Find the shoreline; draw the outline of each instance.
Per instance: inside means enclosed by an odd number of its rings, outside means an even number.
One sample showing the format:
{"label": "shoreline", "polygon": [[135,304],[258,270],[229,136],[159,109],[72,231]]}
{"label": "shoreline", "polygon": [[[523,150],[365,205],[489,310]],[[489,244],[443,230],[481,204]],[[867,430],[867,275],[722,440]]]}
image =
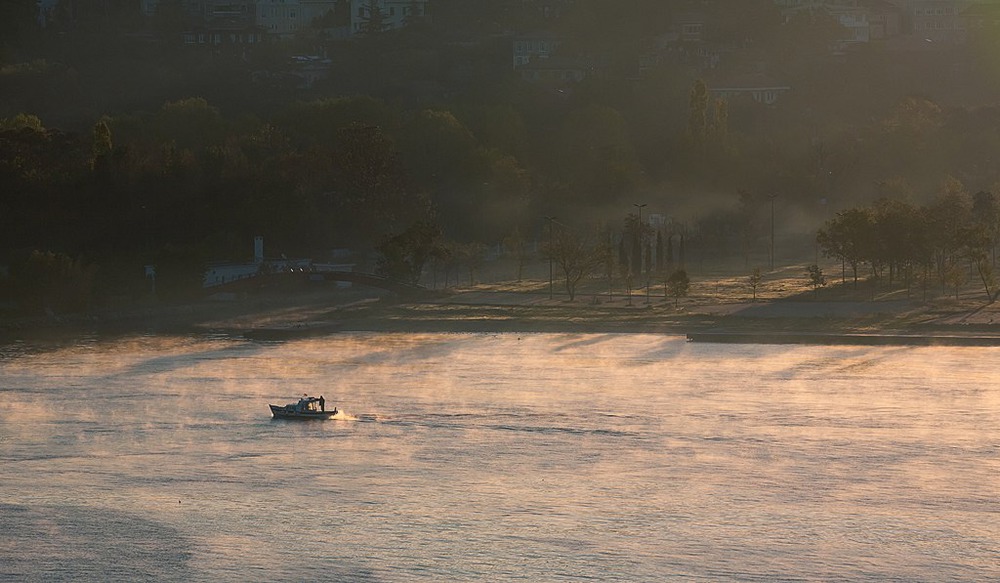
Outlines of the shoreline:
{"label": "shoreline", "polygon": [[135,334],[220,334],[257,340],[279,341],[353,331],[419,333],[636,333],[686,336],[691,342],[793,344],[1000,346],[1000,318],[983,313],[983,306],[945,309],[938,305],[901,302],[801,301],[787,299],[747,302],[692,300],[680,306],[664,301],[645,303],[642,298],[601,302],[578,298],[575,302],[531,292],[479,288],[418,298],[406,298],[367,290],[290,292],[257,294],[222,302],[205,299],[187,304],[138,306],[129,310],[106,310],[87,314],[0,321],[0,344],[30,341],[59,341],[91,335],[112,336]]}

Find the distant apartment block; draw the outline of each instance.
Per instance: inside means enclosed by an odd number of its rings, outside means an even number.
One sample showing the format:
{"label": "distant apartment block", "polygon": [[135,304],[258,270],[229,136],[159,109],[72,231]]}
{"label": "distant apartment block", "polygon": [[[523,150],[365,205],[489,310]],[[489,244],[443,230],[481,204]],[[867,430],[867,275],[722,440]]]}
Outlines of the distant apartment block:
{"label": "distant apartment block", "polygon": [[904,10],[904,21],[912,34],[931,42],[960,43],[965,41],[967,37],[967,23],[964,12],[976,3],[972,0],[897,0],[897,4]]}
{"label": "distant apartment block", "polygon": [[893,38],[897,36],[909,36],[930,43],[958,44],[966,41],[969,27],[976,24],[969,21],[982,11],[980,7],[997,4],[992,0],[775,0],[775,4],[779,6],[786,15],[802,10],[816,11],[823,10],[835,17],[849,32],[844,42],[866,42]]}
{"label": "distant apartment block", "polygon": [[562,42],[559,38],[549,33],[542,32],[533,34],[519,35],[513,39],[513,65],[515,69],[536,61],[554,56]]}
{"label": "distant apartment block", "polygon": [[[294,36],[330,14],[343,14],[341,36],[356,36],[368,31],[374,22],[380,22],[381,31],[398,29],[418,19],[426,18],[428,0],[185,0],[183,6],[191,24],[189,32],[184,36],[187,44],[220,44],[261,42],[260,34],[281,38]],[[155,17],[160,0],[140,0],[139,9],[146,17]]]}
{"label": "distant apartment block", "polygon": [[351,35],[360,35],[369,30],[377,13],[381,18],[382,31],[402,28],[414,20],[426,18],[428,0],[350,0],[350,27]]}
{"label": "distant apartment block", "polygon": [[790,86],[779,82],[762,73],[751,73],[742,75],[731,75],[705,80],[710,93],[715,98],[729,101],[742,98],[750,99],[764,105],[772,105],[783,95],[791,90]]}
{"label": "distant apartment block", "polygon": [[209,0],[192,4],[187,11],[191,16],[193,12],[192,24],[183,34],[183,42],[188,45],[204,45],[216,49],[258,44],[264,41],[265,31],[255,24],[256,5],[252,0],[232,1]]}
{"label": "distant apartment block", "polygon": [[[279,36],[292,36],[309,23],[303,11],[300,0],[257,0],[257,24],[270,35]],[[331,1],[331,5],[336,4]]]}
{"label": "distant apartment block", "polygon": [[527,81],[557,84],[563,84],[579,82],[586,78],[593,67],[589,61],[577,58],[555,56],[536,60],[518,66],[517,71],[521,78]]}

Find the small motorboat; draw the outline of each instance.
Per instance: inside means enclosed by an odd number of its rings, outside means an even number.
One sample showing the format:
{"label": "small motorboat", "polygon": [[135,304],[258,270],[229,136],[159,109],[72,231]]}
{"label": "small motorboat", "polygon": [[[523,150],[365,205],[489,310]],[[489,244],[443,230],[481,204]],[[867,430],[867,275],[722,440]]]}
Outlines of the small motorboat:
{"label": "small motorboat", "polygon": [[269,404],[274,419],[331,419],[339,412],[335,406],[332,410],[325,410],[325,400],[322,396],[318,397],[304,396],[295,403],[291,403],[284,406]]}

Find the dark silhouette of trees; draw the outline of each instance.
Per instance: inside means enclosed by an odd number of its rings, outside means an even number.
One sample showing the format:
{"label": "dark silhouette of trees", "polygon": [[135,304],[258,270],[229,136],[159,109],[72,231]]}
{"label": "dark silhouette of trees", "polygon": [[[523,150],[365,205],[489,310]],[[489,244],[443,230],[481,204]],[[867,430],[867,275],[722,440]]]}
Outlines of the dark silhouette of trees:
{"label": "dark silhouette of trees", "polygon": [[[843,36],[834,21],[814,13],[784,19],[771,0],[721,0],[705,5],[705,45],[725,44],[718,72],[754,66],[794,88],[771,107],[746,99],[716,100],[693,53],[677,45],[657,54],[649,40],[676,25],[677,3],[640,0],[626,9],[596,0],[571,4],[440,0],[430,5],[434,19],[383,33],[385,15],[376,9],[367,23],[371,36],[329,45],[317,36],[249,47],[238,57],[150,42],[143,35],[105,34],[124,23],[125,1],[61,2],[46,30],[37,30],[34,3],[12,0],[0,12],[0,239],[2,260],[26,249],[49,249],[101,263],[101,279],[152,261],[161,252],[173,258],[241,257],[252,234],[264,234],[271,248],[321,257],[336,245],[369,249],[384,238],[432,216],[451,240],[494,245],[519,224],[555,208],[565,221],[608,220],[609,211],[643,199],[657,212],[683,215],[697,261],[738,259],[748,271],[764,239],[766,216],[758,193],[779,193],[787,216],[802,221],[787,231],[824,223],[818,239],[825,255],[851,265],[856,282],[867,270],[880,287],[934,278],[945,289],[957,269],[972,274],[995,296],[990,277],[1000,232],[997,203],[988,190],[1000,182],[995,153],[1000,147],[1000,110],[985,80],[974,90],[961,83],[981,76],[983,59],[958,46],[948,58],[928,50],[917,68],[876,47],[859,47],[835,59],[826,58],[829,45]],[[509,33],[540,28],[562,35],[564,53],[592,57],[593,69],[582,84],[526,83],[511,67]],[[635,275],[654,266],[668,274],[684,264],[674,265],[675,231],[647,237],[623,227],[618,261]],[[336,54],[328,79],[298,88],[289,57],[306,51]],[[185,18],[177,2],[165,1],[150,26],[177,41]],[[744,193],[736,209],[724,193]],[[970,31],[981,48],[988,34]],[[952,68],[957,58],[974,76]],[[651,58],[637,71],[638,55]]]}
{"label": "dark silhouette of trees", "polygon": [[826,285],[826,278],[821,268],[816,263],[808,266],[806,274],[809,280],[810,285],[813,287],[814,293],[818,292],[819,288]]}
{"label": "dark silhouette of trees", "polygon": [[530,256],[528,248],[528,242],[517,226],[503,239],[503,246],[506,254],[515,261],[516,269],[515,273],[516,281],[522,281],[524,268]]}
{"label": "dark silhouette of trees", "polygon": [[362,27],[361,32],[367,36],[374,36],[379,35],[386,31],[389,25],[386,21],[386,17],[378,1],[370,0],[362,5],[362,9],[364,13],[362,17]]}
{"label": "dark silhouette of trees", "polygon": [[546,251],[553,259],[563,274],[564,286],[571,302],[575,299],[578,286],[583,279],[597,272],[607,264],[607,259],[611,249],[605,238],[598,235],[591,237],[582,236],[572,229],[563,226],[555,232],[551,246],[546,242]]}
{"label": "dark silhouette of trees", "polygon": [[927,205],[919,207],[897,200],[881,199],[872,206],[847,209],[829,221],[817,232],[817,243],[825,256],[839,259],[852,268],[856,288],[861,266],[868,264],[876,282],[885,277],[885,270],[889,269],[888,286],[893,286],[893,273],[902,273],[908,292],[915,278],[926,283],[932,272],[944,289],[952,289],[957,293],[968,282],[970,268],[982,284],[988,301],[995,301],[996,287],[993,257],[994,237],[987,207],[990,197],[985,192],[976,196],[982,216],[971,211],[976,206],[957,181],[949,180],[942,187],[941,194]]}
{"label": "dark silhouette of trees", "polygon": [[443,239],[440,227],[432,222],[421,221],[413,224],[399,234],[387,236],[377,244],[376,249],[380,255],[376,268],[376,272],[401,281],[414,284],[419,283],[426,263],[436,255],[440,255]]}
{"label": "dark silhouette of trees", "polygon": [[758,288],[760,287],[763,278],[760,267],[755,267],[747,278],[747,282],[752,292],[752,297],[753,301],[756,301]]}
{"label": "dark silhouette of trees", "polygon": [[675,307],[679,304],[679,299],[688,295],[690,287],[690,280],[685,270],[680,269],[670,274],[666,284],[669,295],[674,298]]}
{"label": "dark silhouette of trees", "polygon": [[24,261],[13,264],[11,276],[14,280],[16,297],[28,311],[53,314],[57,313],[79,311],[89,306],[93,295],[97,266],[86,262],[80,258],[74,259],[65,254],[48,251],[33,251]]}
{"label": "dark silhouette of trees", "polygon": [[863,263],[872,259],[874,255],[874,245],[875,237],[873,220],[869,209],[848,209],[837,214],[835,218],[827,222],[824,227],[820,229],[817,235],[817,241],[824,256],[838,259],[851,267],[853,274],[854,287],[858,286],[859,270]]}

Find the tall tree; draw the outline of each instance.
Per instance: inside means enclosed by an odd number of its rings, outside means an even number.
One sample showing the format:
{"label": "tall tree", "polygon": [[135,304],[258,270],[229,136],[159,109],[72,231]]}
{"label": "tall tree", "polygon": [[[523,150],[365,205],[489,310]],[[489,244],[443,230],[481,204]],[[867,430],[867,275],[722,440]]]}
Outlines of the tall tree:
{"label": "tall tree", "polygon": [[681,269],[672,273],[667,280],[667,286],[669,295],[674,298],[676,307],[680,298],[688,295],[690,287],[690,280],[685,270]]}
{"label": "tall tree", "polygon": [[857,286],[859,275],[859,269],[872,255],[875,244],[874,220],[869,209],[855,209],[844,210],[824,225],[817,234],[817,242],[825,256],[839,259],[852,267],[855,288]]}
{"label": "tall tree", "polygon": [[551,255],[563,274],[564,284],[570,301],[574,301],[579,283],[585,278],[598,271],[602,266],[606,265],[606,256],[609,250],[608,246],[602,241],[603,237],[588,238],[580,235],[570,228],[561,228],[557,232],[548,251]]}
{"label": "tall tree", "polygon": [[376,36],[386,31],[389,26],[379,0],[369,0],[362,5],[363,11],[361,33],[366,36]]}
{"label": "tall tree", "polygon": [[426,263],[439,252],[442,244],[442,234],[439,226],[429,221],[417,221],[399,234],[387,236],[377,245],[376,249],[380,255],[375,269],[379,273],[404,282],[415,284],[419,283]]}
{"label": "tall tree", "polygon": [[689,146],[699,159],[704,155],[707,141],[709,126],[708,116],[709,102],[709,94],[707,85],[703,79],[697,79],[691,89],[689,97],[688,120],[685,136]]}

